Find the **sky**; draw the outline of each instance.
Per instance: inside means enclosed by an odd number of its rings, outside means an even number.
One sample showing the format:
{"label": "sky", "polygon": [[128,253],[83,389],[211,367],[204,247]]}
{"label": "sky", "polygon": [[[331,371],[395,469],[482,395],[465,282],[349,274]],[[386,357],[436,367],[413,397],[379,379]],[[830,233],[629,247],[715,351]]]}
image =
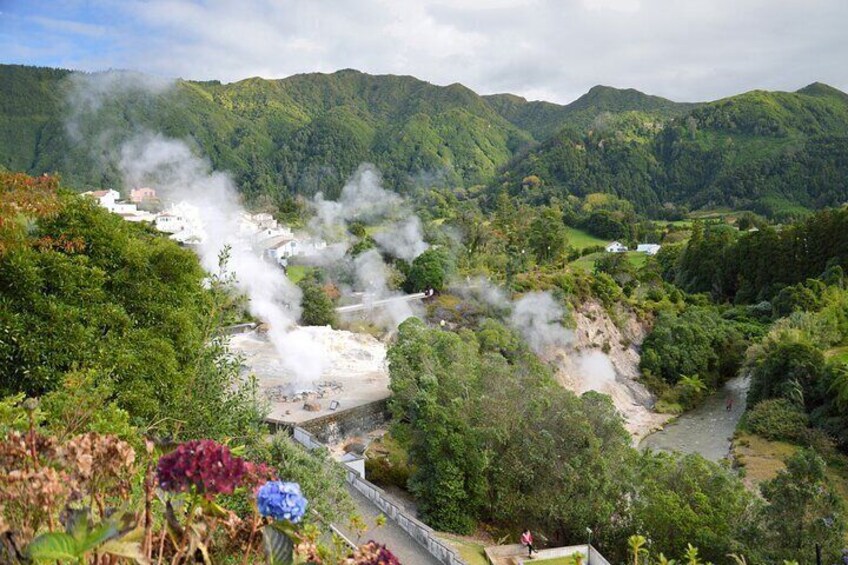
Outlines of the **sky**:
{"label": "sky", "polygon": [[306,72],[331,72],[348,67],[375,74],[404,74],[441,85],[459,82],[482,94],[509,92],[531,98],[567,104],[596,84],[635,89],[680,101],[711,100],[754,89],[795,90],[817,80],[848,91],[848,0],[211,0],[0,0],[0,62],[86,70],[129,69],[166,77],[231,82],[250,77],[279,78]]}

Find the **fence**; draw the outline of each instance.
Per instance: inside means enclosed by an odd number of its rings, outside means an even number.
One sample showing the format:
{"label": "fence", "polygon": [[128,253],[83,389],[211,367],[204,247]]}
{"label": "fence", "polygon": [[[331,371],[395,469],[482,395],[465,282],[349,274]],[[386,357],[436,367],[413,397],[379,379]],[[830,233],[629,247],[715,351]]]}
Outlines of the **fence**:
{"label": "fence", "polygon": [[[380,509],[385,516],[403,530],[432,556],[445,565],[466,565],[453,548],[446,542],[438,538],[434,530],[408,514],[400,507],[389,499],[381,489],[360,476],[357,471],[345,466],[346,481],[355,489]],[[311,450],[325,447],[311,433],[295,425],[292,429],[292,438],[307,449]]]}

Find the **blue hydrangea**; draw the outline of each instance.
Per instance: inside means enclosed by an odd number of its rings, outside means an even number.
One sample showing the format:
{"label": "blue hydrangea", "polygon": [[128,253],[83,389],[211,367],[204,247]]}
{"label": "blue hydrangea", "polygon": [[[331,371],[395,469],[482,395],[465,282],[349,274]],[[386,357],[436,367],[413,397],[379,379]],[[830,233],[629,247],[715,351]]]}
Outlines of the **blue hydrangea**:
{"label": "blue hydrangea", "polygon": [[293,523],[298,523],[304,516],[308,502],[302,494],[299,484],[291,482],[269,481],[262,486],[257,493],[257,503],[260,514],[279,520],[287,520]]}

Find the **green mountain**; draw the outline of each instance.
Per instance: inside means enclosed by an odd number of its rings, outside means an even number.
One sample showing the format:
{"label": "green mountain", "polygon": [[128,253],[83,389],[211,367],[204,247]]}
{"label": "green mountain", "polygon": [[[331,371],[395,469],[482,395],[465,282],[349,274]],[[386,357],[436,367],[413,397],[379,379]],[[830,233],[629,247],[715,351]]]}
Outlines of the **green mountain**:
{"label": "green mountain", "polygon": [[[555,197],[580,196],[594,192],[610,192],[633,202],[640,210],[657,211],[671,204],[699,207],[727,206],[754,209],[768,215],[794,214],[800,209],[839,205],[848,201],[848,94],[817,82],[794,93],[754,91],[692,107],[663,121],[643,110],[614,114],[589,131],[565,127],[512,163],[502,173],[498,186],[506,185],[517,196],[540,202]],[[532,183],[530,190],[524,179],[531,174],[539,178],[542,184]]]}
{"label": "green mountain", "polygon": [[[372,76],[348,69],[331,74],[298,75],[281,80],[249,79],[234,83],[178,81],[174,86],[154,94],[140,84],[148,78],[125,73],[82,75],[59,70],[0,65],[0,165],[33,173],[57,170],[71,186],[116,185],[121,181],[111,153],[133,134],[145,129],[188,140],[205,153],[216,167],[232,171],[246,194],[279,197],[292,193],[313,194],[321,190],[332,197],[362,161],[375,162],[394,186],[402,190],[424,179],[434,179],[451,186],[486,182],[521,148],[532,142],[532,137],[500,116],[480,96],[458,84],[440,87],[406,76]],[[70,135],[69,121],[77,137]]]}
{"label": "green mountain", "polygon": [[633,89],[620,89],[599,85],[590,89],[587,93],[568,105],[559,105],[542,101],[529,102],[521,97],[510,94],[487,95],[483,97],[492,107],[513,124],[529,132],[539,141],[545,140],[562,128],[568,126],[581,130],[591,127],[598,117],[610,113],[614,114],[635,111],[659,118],[665,119],[681,115],[696,104],[674,102],[660,97],[648,95]]}
{"label": "green mountain", "polygon": [[[381,169],[389,185],[402,193],[420,185],[506,187],[516,196],[538,203],[596,192],[612,193],[629,200],[642,212],[660,213],[670,205],[688,207],[728,206],[753,209],[772,215],[838,204],[848,201],[848,94],[816,82],[794,93],[754,91],[704,104],[681,104],[633,90],[597,86],[569,105],[534,102],[509,94],[480,96],[462,85],[436,86],[409,76],[373,76],[352,70],[298,75],[279,80],[253,78],[234,83],[178,81],[166,87],[151,77],[128,73],[87,73],[0,64],[0,167],[31,173],[60,172],[69,187],[120,186],[121,176],[116,167],[122,142],[141,132],[156,132],[190,142],[218,168],[231,171],[247,197],[281,203],[294,194],[336,196],[345,180],[361,162],[373,162]],[[524,183],[527,176],[537,176],[540,182]]]}

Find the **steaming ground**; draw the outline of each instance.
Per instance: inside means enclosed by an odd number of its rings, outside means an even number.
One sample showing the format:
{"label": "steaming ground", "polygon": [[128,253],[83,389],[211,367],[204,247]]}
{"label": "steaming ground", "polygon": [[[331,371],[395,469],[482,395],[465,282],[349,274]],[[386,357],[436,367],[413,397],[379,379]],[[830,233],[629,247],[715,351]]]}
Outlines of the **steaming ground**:
{"label": "steaming ground", "polygon": [[574,315],[577,326],[572,344],[548,349],[544,357],[557,365],[557,380],[566,388],[578,394],[593,390],[610,396],[615,406],[625,419],[625,427],[631,433],[635,445],[646,435],[659,428],[670,419],[670,415],[656,413],[651,410],[656,398],[637,380],[639,373],[639,354],[636,348],[643,341],[645,330],[634,318],[627,318],[620,328],[615,325],[601,305],[594,302],[587,302]]}
{"label": "steaming ground", "polygon": [[294,394],[304,392],[297,374],[289,369],[265,334],[255,331],[234,335],[229,342],[232,350],[244,356],[246,369],[255,374],[262,393],[271,403],[270,417],[292,423],[302,422],[329,413],[329,405],[334,400],[339,402],[338,411],[386,398],[390,395],[388,387],[389,379],[386,358],[386,346],[373,336],[332,329],[328,327],[311,326],[297,328],[290,332],[289,336],[320,351],[323,359],[323,369],[309,389],[307,401],[321,408],[317,411],[307,411],[304,407],[305,402],[302,395]]}

